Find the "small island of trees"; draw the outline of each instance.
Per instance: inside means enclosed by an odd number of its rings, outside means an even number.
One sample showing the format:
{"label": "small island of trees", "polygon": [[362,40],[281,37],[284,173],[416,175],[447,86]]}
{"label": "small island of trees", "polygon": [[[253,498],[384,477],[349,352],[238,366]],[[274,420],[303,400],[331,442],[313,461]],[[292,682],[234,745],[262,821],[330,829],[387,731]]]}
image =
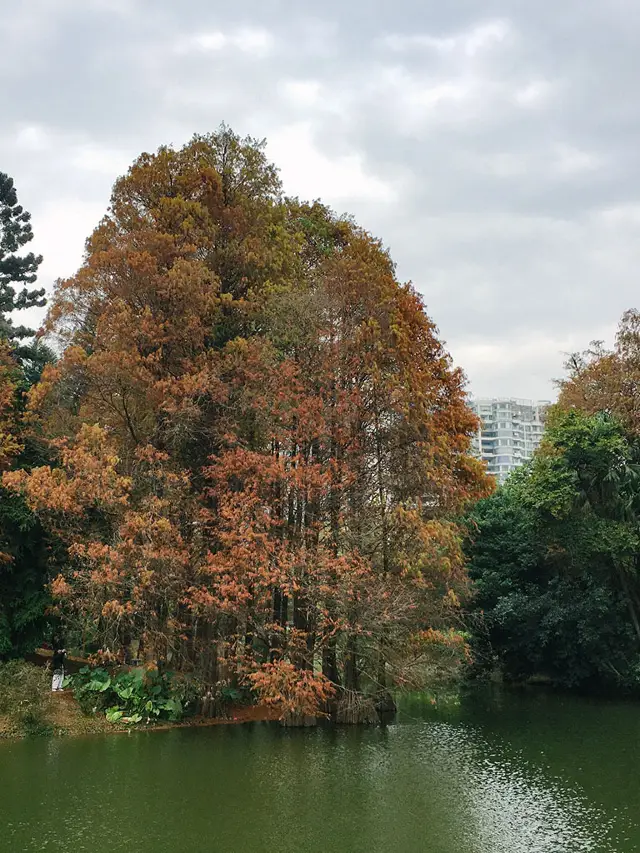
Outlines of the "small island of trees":
{"label": "small island of trees", "polygon": [[640,590],[637,567],[640,538],[640,453],[639,436],[640,321],[633,311],[624,317],[615,351],[598,347],[572,360],[540,452],[499,491],[470,451],[477,422],[467,403],[464,374],[453,365],[416,289],[399,281],[385,246],[353,221],[321,204],[287,197],[260,141],[240,138],[224,125],[217,132],[140,157],[116,184],[105,216],[87,240],[84,261],[74,277],[57,281],[40,334],[12,325],[11,312],[43,304],[44,291],[32,289],[41,259],[23,252],[33,235],[10,178],[0,174],[0,457],[3,473],[0,507],[0,657],[28,655],[54,632],[96,666],[76,677],[76,692],[109,695],[112,722],[157,714],[177,718],[186,710],[215,713],[231,698],[266,706],[289,725],[329,718],[342,723],[368,722],[393,705],[395,691],[424,689],[451,678],[498,672],[507,679],[542,677],[558,685],[636,690],[640,681]]}

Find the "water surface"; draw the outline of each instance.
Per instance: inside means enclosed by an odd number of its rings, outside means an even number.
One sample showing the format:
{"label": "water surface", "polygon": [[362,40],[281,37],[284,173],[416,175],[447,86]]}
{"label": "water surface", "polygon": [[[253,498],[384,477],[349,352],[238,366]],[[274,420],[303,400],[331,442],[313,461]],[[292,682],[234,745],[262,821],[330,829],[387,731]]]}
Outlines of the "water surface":
{"label": "water surface", "polygon": [[640,705],[553,696],[534,692],[471,694],[456,708],[434,708],[421,699],[406,703],[397,723],[386,728],[290,730],[264,724],[73,739],[43,739],[0,743],[0,852],[30,851],[176,853],[526,853],[627,853],[640,850]]}

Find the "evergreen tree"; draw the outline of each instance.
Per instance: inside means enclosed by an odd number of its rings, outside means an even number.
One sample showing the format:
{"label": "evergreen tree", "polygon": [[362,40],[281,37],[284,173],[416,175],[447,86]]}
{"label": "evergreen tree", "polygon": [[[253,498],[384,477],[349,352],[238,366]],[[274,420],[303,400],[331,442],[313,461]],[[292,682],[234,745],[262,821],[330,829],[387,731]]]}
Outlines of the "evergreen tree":
{"label": "evergreen tree", "polygon": [[[13,311],[45,306],[44,289],[29,289],[28,285],[35,284],[38,268],[42,261],[42,256],[37,256],[32,252],[21,254],[21,250],[34,238],[29,213],[19,204],[13,181],[7,174],[0,172],[0,337],[13,341],[33,336],[33,331],[23,326],[14,326],[9,316]],[[16,290],[15,284],[22,285],[22,289]]]}
{"label": "evergreen tree", "polygon": [[[8,175],[0,172],[0,433],[0,468],[27,467],[49,461],[38,442],[32,439],[24,429],[23,415],[27,392],[40,378],[44,365],[55,360],[52,351],[40,341],[24,341],[35,334],[25,326],[14,326],[10,316],[13,311],[45,306],[44,289],[29,289],[35,282],[42,257],[21,251],[34,238],[29,215],[19,204],[13,181]],[[50,597],[46,588],[48,566],[52,550],[52,543],[22,499],[0,487],[0,657],[15,656],[32,650],[45,634],[47,626],[45,612]]]}

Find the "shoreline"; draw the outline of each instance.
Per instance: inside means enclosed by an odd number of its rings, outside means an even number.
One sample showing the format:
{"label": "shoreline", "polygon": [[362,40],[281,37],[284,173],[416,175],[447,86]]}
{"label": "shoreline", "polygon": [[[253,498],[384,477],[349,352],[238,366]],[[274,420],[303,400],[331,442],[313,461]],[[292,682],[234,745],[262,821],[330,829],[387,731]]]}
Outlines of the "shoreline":
{"label": "shoreline", "polygon": [[126,734],[134,732],[156,732],[188,728],[204,728],[223,725],[240,725],[253,722],[275,722],[279,718],[276,710],[264,705],[231,707],[227,716],[207,718],[199,716],[188,718],[175,722],[165,720],[144,724],[137,724],[128,726],[109,723],[103,715],[84,715],[74,698],[72,691],[66,690],[52,696],[51,714],[47,716],[46,723],[50,730],[41,732],[31,733],[18,731],[8,716],[0,716],[0,741],[16,741],[37,738],[70,738],[104,735]]}
{"label": "shoreline", "polygon": [[[223,725],[238,725],[251,722],[271,722],[279,720],[279,714],[274,708],[266,705],[232,705],[225,709],[224,716],[206,717],[199,715],[186,717],[178,721],[153,720],[136,724],[110,723],[102,712],[86,714],[75,699],[74,692],[71,687],[59,692],[51,692],[42,686],[39,693],[37,721],[20,715],[20,705],[16,706],[16,712],[11,713],[5,708],[0,717],[0,741],[8,741],[30,739],[37,737],[81,737],[93,735],[107,735],[146,731],[165,731],[176,728],[201,728]],[[38,648],[22,659],[27,665],[50,673],[50,660],[52,653],[49,649]],[[83,666],[91,665],[89,661],[80,657],[69,655],[65,667],[67,674],[76,674]]]}

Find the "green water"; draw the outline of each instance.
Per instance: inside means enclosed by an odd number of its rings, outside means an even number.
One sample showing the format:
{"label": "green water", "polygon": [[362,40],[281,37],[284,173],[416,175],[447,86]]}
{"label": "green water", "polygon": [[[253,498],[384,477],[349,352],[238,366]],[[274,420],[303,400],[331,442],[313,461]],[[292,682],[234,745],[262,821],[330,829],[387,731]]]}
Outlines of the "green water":
{"label": "green water", "polygon": [[286,730],[265,724],[74,739],[45,739],[0,743],[0,851],[30,851],[172,853],[460,853],[592,853],[640,851],[640,704],[589,701],[530,692],[468,696],[458,709],[436,710],[419,701],[407,703],[398,722],[384,729]]}

